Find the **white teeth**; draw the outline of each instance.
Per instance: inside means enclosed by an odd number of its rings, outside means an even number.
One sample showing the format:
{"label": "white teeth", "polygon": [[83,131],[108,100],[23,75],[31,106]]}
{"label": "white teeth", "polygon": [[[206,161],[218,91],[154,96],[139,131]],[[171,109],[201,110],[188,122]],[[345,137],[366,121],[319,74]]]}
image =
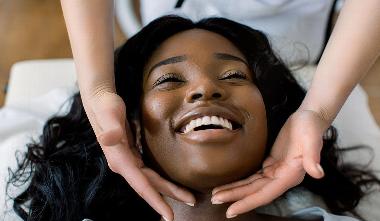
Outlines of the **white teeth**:
{"label": "white teeth", "polygon": [[190,123],[190,127],[195,128],[196,126],[196,121],[191,121]]}
{"label": "white teeth", "polygon": [[222,121],[223,125],[225,128],[230,128],[228,129],[232,130],[232,125],[229,121],[222,118],[219,119]]}
{"label": "white teeth", "polygon": [[202,125],[202,120],[203,119],[199,118],[197,119],[196,120],[196,127],[197,127]]}
{"label": "white teeth", "polygon": [[204,125],[219,125],[227,129],[232,130],[232,123],[228,120],[221,117],[213,116],[206,116],[202,117],[192,120],[187,124],[183,133],[187,133],[194,130],[194,128]]}
{"label": "white teeth", "polygon": [[211,123],[211,118],[208,116],[206,116],[202,118],[202,125],[210,125]]}
{"label": "white teeth", "polygon": [[218,125],[218,124],[222,124],[223,126],[223,122],[219,120],[219,118],[215,116],[212,116],[211,119],[211,124]]}

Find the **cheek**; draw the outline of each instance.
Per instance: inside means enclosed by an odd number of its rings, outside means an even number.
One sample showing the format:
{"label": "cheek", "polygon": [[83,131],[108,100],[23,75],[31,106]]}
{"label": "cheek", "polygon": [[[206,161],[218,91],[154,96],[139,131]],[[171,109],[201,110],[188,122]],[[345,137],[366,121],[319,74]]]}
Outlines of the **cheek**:
{"label": "cheek", "polygon": [[235,99],[234,100],[237,106],[241,107],[241,109],[245,111],[246,118],[249,120],[252,120],[259,121],[254,123],[258,126],[265,127],[262,129],[266,129],[266,111],[264,102],[261,94],[259,90],[256,86],[252,85],[252,86],[245,87],[240,90],[236,90],[234,95]]}
{"label": "cheek", "polygon": [[175,146],[174,131],[171,120],[178,108],[182,103],[181,96],[176,96],[172,93],[164,92],[152,92],[143,96],[142,111],[142,115],[143,129],[145,138],[146,150],[144,153],[147,164],[158,172],[162,172],[166,173],[167,169],[175,167],[175,160],[174,156],[176,156],[173,146]]}
{"label": "cheek", "polygon": [[249,139],[245,140],[250,144],[248,151],[252,153],[252,162],[260,163],[263,159],[267,140],[267,126],[266,111],[263,99],[261,94],[259,90],[254,86],[249,87],[243,89],[245,90],[238,91],[238,94],[234,95],[236,96],[235,102],[237,102],[240,107],[244,112],[246,118],[245,127],[245,131]]}
{"label": "cheek", "polygon": [[153,93],[153,92],[143,96],[142,111],[142,119],[144,123],[145,130],[149,131],[150,134],[154,135],[158,134],[163,131],[165,131],[169,128],[163,128],[169,126],[170,126],[170,118],[173,114],[180,101],[176,99],[177,97],[172,94],[168,93]]}

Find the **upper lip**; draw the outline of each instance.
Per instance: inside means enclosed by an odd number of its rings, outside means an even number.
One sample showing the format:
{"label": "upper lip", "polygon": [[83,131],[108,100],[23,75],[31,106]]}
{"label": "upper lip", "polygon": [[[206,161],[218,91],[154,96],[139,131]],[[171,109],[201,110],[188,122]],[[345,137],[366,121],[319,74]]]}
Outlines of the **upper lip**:
{"label": "upper lip", "polygon": [[243,125],[243,118],[241,114],[237,111],[226,107],[213,105],[214,106],[201,106],[193,108],[190,112],[187,112],[181,116],[178,120],[174,122],[174,127],[176,132],[181,132],[180,130],[192,120],[205,116],[217,116],[229,120],[234,123],[236,123],[240,125]]}

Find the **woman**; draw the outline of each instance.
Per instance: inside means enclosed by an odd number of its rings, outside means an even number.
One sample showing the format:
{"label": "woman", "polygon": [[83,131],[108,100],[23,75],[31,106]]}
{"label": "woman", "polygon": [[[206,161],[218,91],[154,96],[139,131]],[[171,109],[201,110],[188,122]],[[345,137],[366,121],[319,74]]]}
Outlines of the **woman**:
{"label": "woman", "polygon": [[[288,189],[301,182],[306,172],[314,178],[323,178],[323,170],[319,164],[323,133],[329,127],[353,88],[367,72],[379,56],[380,48],[380,35],[378,31],[380,27],[380,4],[379,0],[358,1],[346,0],[332,34],[320,60],[312,85],[301,105],[285,124],[264,166],[272,169],[276,175],[265,187],[266,190],[257,195],[252,193],[256,187],[252,185],[252,192],[248,192],[236,201],[231,207],[231,213],[240,214],[255,208],[277,197]],[[126,137],[130,127],[125,122],[125,109],[129,104],[123,102],[122,98],[116,94],[113,72],[113,27],[113,1],[95,0],[88,1],[66,0],[61,0],[78,74],[78,81],[86,112],[104,152],[111,170],[123,176],[136,191],[144,193],[143,198],[159,213],[171,219],[172,215],[171,209],[162,199],[158,193],[167,192],[172,185],[159,185],[160,189],[153,188],[154,179],[143,172],[149,168],[138,162],[138,158],[129,160],[134,157],[129,147],[133,146],[132,142]],[[198,3],[206,12],[210,3],[221,2],[236,5],[243,3],[263,6],[271,12],[263,17],[278,17],[276,5],[283,7],[300,4],[306,6],[306,10],[294,9],[290,16],[298,23],[300,19],[297,14],[303,17],[301,25],[314,28],[322,26],[310,22],[310,18],[316,16],[321,19],[319,24],[325,23],[328,13],[321,12],[308,16],[311,11],[316,11],[309,5],[325,5],[328,12],[333,0],[297,1],[243,0],[238,3],[226,1],[177,0],[165,0],[173,6],[185,8],[192,2]],[[300,34],[292,29],[283,28],[283,21],[288,20],[289,16],[280,17],[277,21],[269,19],[269,24],[285,29],[286,37],[291,33],[298,33],[290,36],[314,36],[310,39],[318,38],[308,30],[306,34]],[[232,11],[231,16],[239,16],[245,12],[251,13],[248,7]],[[188,194],[184,194],[180,197],[183,202],[195,203],[194,198]],[[140,1],[149,5],[162,4],[162,1]],[[162,11],[153,6],[149,8],[156,14]],[[224,186],[216,188],[214,193],[227,188]],[[221,11],[230,7],[222,4]],[[314,50],[314,55],[319,54],[319,50]],[[238,182],[227,187],[238,186]],[[303,166],[303,170],[298,170],[299,166]],[[218,200],[225,200],[223,196]],[[318,36],[323,40],[323,35]],[[230,194],[236,189],[231,189]],[[269,26],[264,24],[264,28]],[[298,160],[300,155],[302,160]]]}
{"label": "woman", "polygon": [[[195,23],[186,19],[168,16],[155,20],[133,37],[116,52],[115,72],[117,93],[129,103],[128,121],[133,129],[129,139],[136,142],[135,154],[142,153],[144,163],[159,172],[160,176],[151,174],[158,184],[166,185],[169,180],[182,188],[172,187],[166,195],[174,198],[165,197],[165,201],[172,207],[175,220],[224,220],[228,205],[237,195],[223,202],[217,201],[211,192],[214,187],[245,178],[260,169],[262,162],[269,153],[277,135],[289,116],[297,109],[306,94],[291,75],[288,69],[274,55],[265,35],[246,26],[221,18],[211,18]],[[159,220],[159,216],[141,200],[120,176],[111,172],[86,116],[80,97],[76,94],[70,112],[65,116],[52,118],[47,122],[40,142],[30,145],[25,159],[11,181],[15,185],[28,181],[28,188],[14,199],[14,210],[25,220],[80,220],[86,218],[97,220],[115,220],[121,218],[136,220]],[[354,209],[365,192],[361,189],[380,182],[372,174],[349,165],[338,165],[339,151],[335,144],[336,136],[335,129],[331,128],[324,138],[321,163],[327,173],[323,179],[316,181],[307,176],[300,185],[321,197],[330,211],[339,214],[346,212],[355,213]],[[281,217],[272,210],[270,216],[258,215],[254,211],[238,216],[227,212],[227,217],[239,220],[296,220]],[[197,204],[192,207],[182,203],[177,195],[186,194],[185,188],[190,189],[196,198]],[[240,192],[252,182],[259,186],[266,185],[268,179],[257,174],[248,178],[249,182],[242,186]],[[317,218],[335,218],[331,215],[326,214]],[[305,209],[298,214],[307,216]]]}

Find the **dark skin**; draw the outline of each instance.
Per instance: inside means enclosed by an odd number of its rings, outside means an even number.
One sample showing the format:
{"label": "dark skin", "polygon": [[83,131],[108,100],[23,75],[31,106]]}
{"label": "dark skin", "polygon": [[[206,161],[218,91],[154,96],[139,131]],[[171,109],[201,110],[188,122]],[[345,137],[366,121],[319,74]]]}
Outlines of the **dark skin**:
{"label": "dark skin", "polygon": [[[145,67],[142,106],[142,129],[144,136],[144,154],[153,168],[171,180],[193,190],[197,201],[195,206],[191,207],[183,203],[170,198],[165,198],[169,205],[173,208],[175,220],[181,221],[194,220],[220,221],[227,219],[225,214],[229,204],[211,203],[211,191],[215,187],[241,179],[259,170],[263,160],[267,136],[266,112],[261,93],[252,81],[252,74],[243,55],[233,44],[223,37],[215,33],[198,29],[193,29],[176,34],[163,42],[153,54]],[[278,217],[259,215],[252,211],[234,218],[231,220],[296,220]],[[195,122],[203,120],[204,125],[196,127]]]}

